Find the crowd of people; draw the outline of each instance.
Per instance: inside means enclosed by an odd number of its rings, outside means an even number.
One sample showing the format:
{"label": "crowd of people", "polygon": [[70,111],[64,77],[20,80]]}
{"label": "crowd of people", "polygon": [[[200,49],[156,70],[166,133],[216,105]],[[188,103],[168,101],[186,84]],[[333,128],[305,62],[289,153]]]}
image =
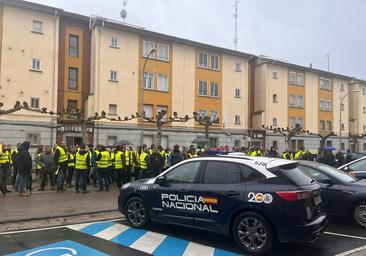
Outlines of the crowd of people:
{"label": "crowd of people", "polygon": [[142,179],[156,176],[169,167],[181,161],[210,152],[242,152],[249,156],[264,156],[276,158],[305,160],[322,162],[334,166],[339,166],[349,161],[350,150],[347,151],[346,158],[341,151],[335,155],[330,151],[319,149],[318,154],[314,154],[302,147],[297,151],[286,150],[280,155],[274,146],[267,151],[257,147],[235,147],[231,149],[227,146],[219,148],[210,149],[206,146],[202,148],[191,146],[187,147],[176,145],[172,149],[153,145],[149,147],[145,144],[134,149],[127,145],[117,145],[113,147],[107,147],[103,145],[91,146],[82,144],[66,148],[66,144],[63,140],[59,145],[38,147],[33,160],[29,152],[30,142],[24,142],[13,149],[8,145],[0,144],[0,190],[4,195],[11,192],[8,188],[9,182],[20,196],[28,196],[27,190],[32,190],[32,179],[33,161],[35,168],[35,173],[39,182],[39,191],[44,191],[48,185],[52,191],[62,192],[69,188],[74,187],[76,193],[89,193],[88,186],[98,187],[98,191],[109,191],[112,184],[120,190],[122,185],[133,180]]}

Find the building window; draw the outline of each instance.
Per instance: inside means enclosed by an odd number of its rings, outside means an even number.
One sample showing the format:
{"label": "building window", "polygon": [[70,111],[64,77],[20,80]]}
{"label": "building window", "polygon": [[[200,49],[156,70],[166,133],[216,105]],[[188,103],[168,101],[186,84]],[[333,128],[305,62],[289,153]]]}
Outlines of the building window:
{"label": "building window", "polygon": [[235,96],[236,98],[240,98],[241,96],[241,90],[237,88],[235,90]]}
{"label": "building window", "polygon": [[110,36],[110,45],[108,45],[112,48],[118,48],[118,37],[114,36]]}
{"label": "building window", "polygon": [[76,110],[78,107],[78,101],[76,100],[68,100],[67,103],[67,108],[70,110]]}
{"label": "building window", "polygon": [[344,111],[344,103],[342,103],[341,106],[341,111]]}
{"label": "building window", "polygon": [[344,88],[344,84],[342,82],[340,86],[340,90],[342,93],[345,89]]}
{"label": "building window", "polygon": [[341,150],[345,150],[345,143],[342,142],[341,145]]}
{"label": "building window", "polygon": [[295,84],[297,83],[296,72],[290,71],[289,74],[289,83],[291,84]]}
{"label": "building window", "polygon": [[366,87],[362,89],[363,95],[366,95]]}
{"label": "building window", "polygon": [[278,79],[278,73],[275,71],[273,71],[272,74],[272,78],[274,79]]}
{"label": "building window", "polygon": [[[147,56],[150,51],[150,50],[155,48],[155,42],[149,41],[143,41],[143,56],[146,57],[147,57]],[[155,58],[155,53],[154,53],[150,55],[149,58]]]}
{"label": "building window", "polygon": [[207,96],[207,82],[205,81],[199,81],[199,95],[202,96]]}
{"label": "building window", "polygon": [[117,115],[117,105],[115,104],[109,104],[109,113],[107,114],[112,115]]}
{"label": "building window", "polygon": [[145,105],[143,106],[143,110],[144,112],[146,117],[151,118],[153,117],[153,106],[151,105]]}
{"label": "building window", "polygon": [[117,141],[117,136],[109,136],[107,137],[107,141],[106,145],[109,146],[115,146],[115,145]]}
{"label": "building window", "polygon": [[298,118],[297,120],[297,124],[298,124],[302,127],[304,127],[304,123],[303,118]]}
{"label": "building window", "polygon": [[341,123],[341,130],[344,131],[345,130],[345,126],[344,123]]}
{"label": "building window", "polygon": [[157,113],[164,111],[166,112],[166,114],[162,119],[162,121],[167,121],[168,119],[168,107],[166,106],[157,106]]}
{"label": "building window", "polygon": [[330,121],[326,121],[326,130],[331,131],[332,129],[332,122]]}
{"label": "building window", "polygon": [[40,99],[38,98],[31,97],[30,106],[30,108],[35,109],[39,109],[39,103]]}
{"label": "building window", "polygon": [[325,121],[321,120],[320,123],[320,129],[319,127],[320,131],[324,131],[325,129]]}
{"label": "building window", "polygon": [[68,77],[69,75],[68,80],[68,88],[72,90],[77,90],[78,86],[78,68],[71,68],[71,67],[69,68]]}
{"label": "building window", "polygon": [[332,101],[330,100],[325,100],[321,99],[320,102],[320,110],[323,111],[332,111]]}
{"label": "building window", "polygon": [[292,107],[296,107],[296,95],[294,95],[290,94],[289,106]]}
{"label": "building window", "polygon": [[160,75],[158,75],[157,86],[157,90],[162,91],[163,91],[167,92],[168,90],[168,79],[167,75],[158,74]]}
{"label": "building window", "polygon": [[276,150],[278,147],[278,141],[274,141],[276,140],[272,141],[272,145]]}
{"label": "building window", "polygon": [[111,70],[110,73],[110,79],[109,80],[114,82],[118,82],[118,80],[117,71],[115,71]]}
{"label": "building window", "polygon": [[241,72],[241,64],[239,63],[235,63],[235,71],[237,72]]}
{"label": "building window", "polygon": [[218,83],[211,82],[210,87],[210,96],[213,97],[218,97],[219,95],[219,87]]}
{"label": "building window", "polygon": [[79,37],[75,35],[70,35],[69,38],[69,56],[72,57],[76,58],[80,55],[78,55],[79,47]]}
{"label": "building window", "polygon": [[159,60],[169,61],[169,45],[165,44],[157,44],[157,56]]}
{"label": "building window", "polygon": [[39,59],[34,59],[33,57],[32,62],[31,70],[34,71],[41,71],[42,66],[41,65],[41,60]]}
{"label": "building window", "polygon": [[277,94],[273,94],[273,103],[277,103],[278,101],[278,95]]}
{"label": "building window", "polygon": [[43,33],[43,23],[42,21],[34,20],[33,19],[32,32],[41,33]]}
{"label": "building window", "polygon": [[211,111],[210,114],[210,120],[211,122],[215,122],[218,123],[218,120],[219,116],[218,111]]}
{"label": "building window", "polygon": [[297,106],[300,108],[304,108],[304,96],[302,96],[298,95],[297,100]]}
{"label": "building window", "polygon": [[206,68],[208,68],[208,54],[206,52],[200,51],[199,54],[199,67]]}
{"label": "building window", "polygon": [[241,115],[235,115],[235,124],[240,124],[241,123],[240,116]]}
{"label": "building window", "polygon": [[208,114],[207,110],[202,110],[202,109],[198,111],[198,115],[200,119],[201,117],[203,119],[206,115],[207,117],[207,112]]}
{"label": "building window", "polygon": [[241,140],[239,139],[240,140],[235,140],[234,143],[235,148],[236,147],[240,147],[241,145]]}
{"label": "building window", "polygon": [[366,111],[366,107],[363,107],[363,112],[365,115]]}
{"label": "building window", "polygon": [[154,89],[154,77],[153,73],[151,73],[145,72],[144,75],[144,89],[152,89],[150,90]]}
{"label": "building window", "polygon": [[211,55],[211,69],[218,70],[219,70],[219,56],[217,55]]}
{"label": "building window", "polygon": [[290,128],[294,128],[296,125],[296,118],[292,117],[290,117]]}
{"label": "building window", "polygon": [[328,90],[332,90],[333,88],[333,81],[330,79],[320,78],[320,89]]}
{"label": "building window", "polygon": [[363,151],[366,151],[366,143],[363,143]]}
{"label": "building window", "polygon": [[278,124],[278,119],[274,117],[272,120],[272,124],[273,126],[277,126]]}
{"label": "building window", "polygon": [[28,133],[27,136],[27,141],[29,141],[31,145],[40,145],[40,134],[34,133]]}
{"label": "building window", "polygon": [[303,86],[304,84],[304,74],[300,73],[297,73],[297,85],[299,85]]}

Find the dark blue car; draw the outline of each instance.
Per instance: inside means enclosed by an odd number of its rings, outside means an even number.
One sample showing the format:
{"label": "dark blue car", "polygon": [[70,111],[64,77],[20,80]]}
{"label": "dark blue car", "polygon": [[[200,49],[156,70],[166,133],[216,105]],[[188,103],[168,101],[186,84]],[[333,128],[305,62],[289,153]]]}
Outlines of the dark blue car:
{"label": "dark blue car", "polygon": [[124,185],[120,193],[118,202],[120,212],[124,214],[131,225],[135,227],[145,227],[150,221],[191,227],[219,233],[232,236],[235,241],[244,251],[253,255],[259,255],[268,252],[276,241],[283,242],[296,242],[313,241],[319,237],[327,225],[327,219],[325,213],[321,209],[322,202],[319,184],[301,172],[297,167],[297,163],[281,159],[257,158],[248,158],[236,156],[217,156],[196,158],[184,161],[174,166],[155,178],[136,181]]}

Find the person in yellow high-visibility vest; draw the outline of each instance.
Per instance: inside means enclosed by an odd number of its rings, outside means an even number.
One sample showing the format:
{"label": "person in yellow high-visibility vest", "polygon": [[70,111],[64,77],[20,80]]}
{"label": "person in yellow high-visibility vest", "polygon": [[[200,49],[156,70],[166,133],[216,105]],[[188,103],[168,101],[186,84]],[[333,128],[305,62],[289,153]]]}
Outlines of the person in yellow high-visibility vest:
{"label": "person in yellow high-visibility vest", "polygon": [[135,180],[137,180],[139,178],[140,174],[140,158],[141,150],[141,146],[138,146],[136,150],[134,152],[133,150],[132,157],[133,161],[134,173]]}
{"label": "person in yellow high-visibility vest", "polygon": [[150,169],[150,161],[148,151],[146,148],[143,148],[140,155],[140,169],[141,167],[139,179],[143,179],[148,178],[151,176]]}
{"label": "person in yellow high-visibility vest", "polygon": [[66,182],[66,186],[68,187],[72,187],[72,180],[75,169],[75,147],[71,147],[69,152],[68,155],[68,166]]}
{"label": "person in yellow high-visibility vest", "polygon": [[108,148],[107,150],[108,150],[110,154],[110,158],[108,166],[109,166],[108,177],[108,181],[110,185],[113,184],[114,180],[114,165],[115,153],[112,149]]}
{"label": "person in yellow high-visibility vest", "polygon": [[13,173],[12,182],[13,187],[16,188],[16,183],[18,172],[18,165],[16,159],[17,155],[19,152],[19,148],[21,144],[19,143],[18,143],[16,148],[11,151],[11,157],[13,169]]}
{"label": "person in yellow high-visibility vest", "polygon": [[75,155],[75,187],[76,193],[80,193],[80,187],[82,191],[82,193],[88,193],[91,192],[87,190],[87,182],[88,170],[90,167],[90,156],[89,151],[85,149],[85,145],[81,143],[80,148],[76,154]]}
{"label": "person in yellow high-visibility vest", "polygon": [[3,194],[10,193],[11,191],[7,189],[6,185],[7,179],[7,174],[9,173],[10,167],[10,153],[6,146],[5,145],[1,145],[0,154],[0,189]]}
{"label": "person in yellow high-visibility vest", "polygon": [[114,161],[115,171],[117,178],[117,185],[118,189],[121,189],[122,184],[124,184],[124,177],[125,173],[124,169],[125,163],[125,155],[121,145],[117,145],[115,155]]}
{"label": "person in yellow high-visibility vest", "polygon": [[132,153],[129,147],[130,146],[125,146],[124,149],[125,161],[124,172],[126,172],[125,176],[123,176],[127,179],[124,181],[128,182],[130,181],[131,171],[132,163],[133,165],[132,158]]}
{"label": "person in yellow high-visibility vest", "polygon": [[108,173],[109,169],[110,154],[104,145],[101,146],[101,150],[99,153],[96,158],[97,162],[98,171],[99,177],[99,190],[97,191],[103,191],[105,187],[106,192],[107,191],[109,191]]}
{"label": "person in yellow high-visibility vest", "polygon": [[62,140],[61,145],[56,146],[54,157],[55,164],[57,165],[56,173],[57,177],[57,192],[65,191],[64,186],[65,179],[68,166],[68,159],[66,147],[66,142]]}

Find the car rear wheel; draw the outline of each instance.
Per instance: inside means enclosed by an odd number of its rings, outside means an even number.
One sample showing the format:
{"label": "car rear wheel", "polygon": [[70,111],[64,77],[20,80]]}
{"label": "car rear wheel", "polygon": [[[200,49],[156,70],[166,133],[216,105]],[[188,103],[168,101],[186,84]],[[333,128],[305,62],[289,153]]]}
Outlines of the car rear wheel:
{"label": "car rear wheel", "polygon": [[266,219],[261,215],[254,212],[247,212],[239,215],[235,220],[233,224],[233,235],[236,242],[243,250],[252,255],[263,255],[271,249],[274,244],[275,239],[274,232],[272,228]]}
{"label": "car rear wheel", "polygon": [[142,198],[136,197],[132,197],[127,201],[125,211],[125,215],[128,222],[134,227],[141,228],[139,227],[144,227],[148,225],[150,221],[149,215],[144,202]]}
{"label": "car rear wheel", "polygon": [[353,219],[356,224],[361,227],[366,228],[366,200],[365,202],[361,202],[356,205],[353,210]]}

